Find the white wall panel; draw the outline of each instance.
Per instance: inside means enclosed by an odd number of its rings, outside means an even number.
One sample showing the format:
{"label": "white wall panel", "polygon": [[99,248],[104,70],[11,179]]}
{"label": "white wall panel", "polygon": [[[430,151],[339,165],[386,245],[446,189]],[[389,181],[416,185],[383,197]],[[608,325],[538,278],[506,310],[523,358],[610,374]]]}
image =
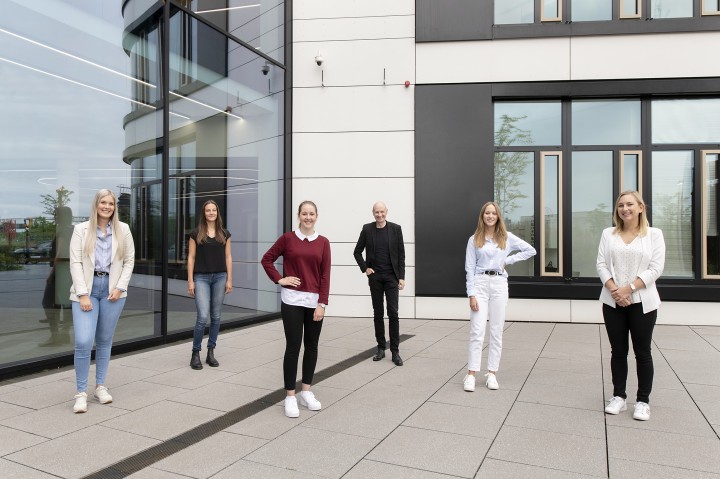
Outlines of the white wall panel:
{"label": "white wall panel", "polygon": [[701,33],[686,33],[583,37],[572,38],[571,60],[572,64],[572,80],[695,77],[718,76],[717,62],[709,58],[709,52],[720,52],[720,32],[703,32]]}
{"label": "white wall panel", "polygon": [[[383,77],[386,85],[401,85],[407,80],[414,84],[415,76],[415,46],[414,39],[402,39],[370,40],[322,42],[294,43],[293,83],[295,87],[319,87],[324,83],[325,87],[356,85],[383,85]],[[320,68],[316,63],[315,56],[322,54],[324,61]]]}
{"label": "white wall panel", "polygon": [[416,80],[417,84],[434,83],[474,83],[516,81],[537,81],[566,80],[570,79],[570,40],[566,38],[541,38],[539,39],[522,39],[482,41],[422,43],[416,45]]}
{"label": "white wall panel", "polygon": [[322,18],[357,17],[368,16],[413,15],[415,14],[415,0],[303,0],[293,2],[293,19]]}
{"label": "white wall panel", "polygon": [[680,302],[663,302],[658,311],[658,324],[691,325],[703,325],[720,326],[720,303]]}
{"label": "white wall panel", "polygon": [[331,19],[326,18],[312,19],[295,19],[293,23],[293,42],[347,40],[362,40],[400,38],[410,38],[414,44],[415,24],[415,18],[413,14],[403,16],[389,16],[347,17]]}
{"label": "white wall panel", "polygon": [[[372,323],[373,311],[370,296],[353,296],[337,295],[331,294],[327,311],[328,316],[363,317],[368,317],[368,324],[370,329],[368,334],[374,341],[374,333],[372,330]],[[399,297],[399,318],[415,318],[415,297]],[[400,329],[401,334],[403,333],[402,324],[401,320]]]}
{"label": "white wall panel", "polygon": [[401,131],[399,132],[344,132],[328,134],[304,133],[294,133],[293,138],[293,178],[309,177],[346,177],[351,176],[374,177],[414,177],[414,131]]}
{"label": "white wall panel", "polygon": [[[602,303],[598,300],[570,300],[571,317],[571,321],[575,323],[603,323],[602,310]],[[598,284],[598,297],[599,295],[600,287]]]}
{"label": "white wall panel", "polygon": [[[299,132],[375,131],[414,130],[414,102],[413,89],[402,86],[379,86],[377,87],[321,88],[295,88],[293,92],[293,132]],[[337,154],[343,154],[342,150]]]}
{"label": "white wall panel", "polygon": [[368,208],[380,198],[387,204],[390,211],[389,220],[401,224],[405,241],[414,243],[414,182],[412,178],[379,180],[370,178],[340,178],[336,179],[293,179],[293,209],[302,201],[308,199],[313,200],[318,208],[317,231],[331,241],[346,242],[356,242],[362,224],[368,222]]}
{"label": "white wall panel", "polygon": [[[354,259],[353,253],[356,241],[344,243],[333,242],[331,243],[332,253],[332,261],[333,265],[337,265],[352,266],[362,277],[362,274]],[[415,245],[412,243],[408,243],[405,233],[404,232],[406,259],[406,267],[415,267]],[[359,236],[362,225],[358,225],[357,234]]]}

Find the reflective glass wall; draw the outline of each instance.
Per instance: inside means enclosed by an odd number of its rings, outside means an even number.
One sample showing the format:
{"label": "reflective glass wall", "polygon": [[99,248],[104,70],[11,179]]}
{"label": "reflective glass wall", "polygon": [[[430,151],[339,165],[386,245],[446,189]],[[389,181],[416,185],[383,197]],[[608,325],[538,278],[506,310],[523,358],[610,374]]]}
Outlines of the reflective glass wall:
{"label": "reflective glass wall", "polygon": [[[88,219],[91,201],[98,188],[109,188],[117,194],[119,218],[131,226],[136,248],[135,269],[128,293],[128,299],[115,336],[115,345],[160,340],[172,333],[190,333],[196,313],[193,300],[186,295],[188,234],[196,225],[203,201],[214,199],[232,236],[234,292],[227,296],[222,322],[240,323],[279,311],[277,293],[260,273],[259,257],[282,231],[284,140],[284,3],[242,8],[241,2],[214,2],[214,12],[194,14],[197,2],[181,1],[168,5],[148,0],[97,2],[93,0],[48,0],[41,2],[8,1],[0,2],[0,102],[3,106],[0,163],[0,372],[27,363],[56,358],[59,363],[72,358],[73,338],[69,298],[68,245],[73,226]],[[249,28],[246,16],[252,9],[255,27]]]}

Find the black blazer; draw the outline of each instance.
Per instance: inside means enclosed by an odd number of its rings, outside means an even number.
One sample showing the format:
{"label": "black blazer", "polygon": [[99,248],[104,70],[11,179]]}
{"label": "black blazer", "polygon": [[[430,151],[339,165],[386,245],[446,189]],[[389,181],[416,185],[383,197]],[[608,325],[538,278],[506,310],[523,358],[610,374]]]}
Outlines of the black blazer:
{"label": "black blazer", "polygon": [[[357,263],[363,273],[369,268],[373,267],[375,252],[375,247],[376,223],[372,222],[364,225],[361,232],[354,251],[354,256]],[[404,244],[401,226],[390,222],[386,222],[386,227],[388,231],[390,256],[393,270],[398,280],[405,280],[405,253]],[[361,256],[364,249],[366,252],[366,260]]]}

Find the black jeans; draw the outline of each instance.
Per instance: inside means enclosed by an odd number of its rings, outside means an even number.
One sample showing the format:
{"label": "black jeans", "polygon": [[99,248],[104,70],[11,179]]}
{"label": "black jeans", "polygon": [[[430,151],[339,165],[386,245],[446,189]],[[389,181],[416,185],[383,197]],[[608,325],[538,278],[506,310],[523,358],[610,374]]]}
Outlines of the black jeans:
{"label": "black jeans", "polygon": [[654,372],[651,350],[652,334],[657,318],[657,309],[643,315],[642,303],[636,303],[626,307],[613,307],[603,304],[603,316],[611,348],[611,367],[613,386],[613,395],[627,399],[626,388],[628,369],[627,357],[629,352],[628,332],[631,338],[636,359],[638,383],[637,401],[649,403],[649,396],[651,392]]}
{"label": "black jeans", "polygon": [[384,297],[387,301],[387,311],[389,322],[390,348],[392,352],[399,352],[399,319],[398,315],[399,303],[399,283],[393,272],[386,273],[372,273],[368,278],[374,313],[374,323],[376,340],[379,348],[385,349],[387,348],[385,336],[384,321]]}
{"label": "black jeans", "polygon": [[[318,355],[318,346],[323,320],[314,322],[313,317],[315,309],[281,303],[281,313],[286,341],[286,347],[283,364],[284,386],[286,390],[295,390],[297,367],[301,343],[304,343],[304,350],[302,368],[302,383],[310,385],[313,379]],[[305,330],[303,339],[303,327]]]}

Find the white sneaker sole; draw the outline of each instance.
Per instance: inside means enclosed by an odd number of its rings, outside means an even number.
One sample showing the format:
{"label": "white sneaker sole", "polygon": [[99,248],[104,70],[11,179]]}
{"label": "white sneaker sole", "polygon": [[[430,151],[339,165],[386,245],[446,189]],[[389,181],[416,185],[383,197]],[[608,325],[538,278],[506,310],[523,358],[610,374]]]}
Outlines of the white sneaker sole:
{"label": "white sneaker sole", "polygon": [[298,396],[298,402],[301,406],[305,407],[309,410],[313,411],[317,411],[321,410],[321,403],[319,406],[315,406],[311,407],[308,402],[305,401],[302,397],[303,396]]}
{"label": "white sneaker sole", "polygon": [[95,396],[95,397],[100,404],[108,404],[113,402],[113,400],[112,398],[104,400],[102,400],[97,396]]}

